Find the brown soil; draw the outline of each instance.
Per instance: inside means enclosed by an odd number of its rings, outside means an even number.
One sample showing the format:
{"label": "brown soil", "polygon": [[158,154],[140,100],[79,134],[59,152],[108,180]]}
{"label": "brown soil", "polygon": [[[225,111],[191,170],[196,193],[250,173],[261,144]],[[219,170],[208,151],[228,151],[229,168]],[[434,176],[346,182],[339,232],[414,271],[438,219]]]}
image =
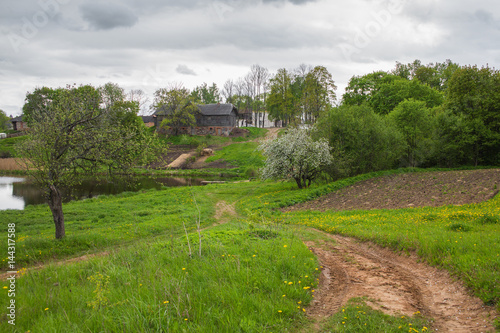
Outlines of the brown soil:
{"label": "brown soil", "polygon": [[429,266],[420,262],[416,256],[398,255],[391,251],[369,243],[359,243],[353,239],[336,235],[323,234],[332,240],[318,245],[312,242],[305,243],[318,257],[323,268],[318,289],[313,302],[308,311],[309,317],[315,320],[315,330],[319,330],[322,322],[328,317],[339,311],[348,300],[354,297],[369,297],[371,307],[392,315],[400,315],[411,316],[419,312],[428,318],[432,318],[432,331],[469,333],[476,332],[494,332],[493,321],[497,314],[494,308],[485,306],[481,300],[470,296],[461,283],[453,280],[447,272]]}
{"label": "brown soil", "polygon": [[26,167],[26,161],[20,158],[0,158],[0,170],[9,171],[25,169]]}
{"label": "brown soil", "polygon": [[500,169],[489,169],[487,170],[469,170],[459,171],[414,173],[388,176],[366,180],[314,200],[283,209],[283,211],[308,210],[334,210],[339,211],[360,209],[364,210],[379,209],[391,209],[415,207],[453,205],[459,205],[482,202],[492,198],[500,191]]}

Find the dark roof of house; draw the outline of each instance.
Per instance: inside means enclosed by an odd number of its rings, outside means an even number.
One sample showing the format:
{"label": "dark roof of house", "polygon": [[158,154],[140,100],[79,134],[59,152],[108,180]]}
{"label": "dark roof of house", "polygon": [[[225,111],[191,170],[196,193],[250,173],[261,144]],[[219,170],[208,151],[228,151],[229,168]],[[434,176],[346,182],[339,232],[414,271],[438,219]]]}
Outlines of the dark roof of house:
{"label": "dark roof of house", "polygon": [[16,117],[11,119],[10,121],[13,122],[22,122],[23,120],[23,115]]}
{"label": "dark roof of house", "polygon": [[231,104],[221,104],[216,104],[198,105],[200,112],[204,115],[208,116],[217,115],[215,116],[222,115],[230,115],[234,109],[237,115],[239,113],[238,112],[235,106]]}
{"label": "dark roof of house", "polygon": [[154,122],[154,116],[150,115],[152,116],[141,116],[142,119],[144,123],[149,123]]}
{"label": "dark roof of house", "polygon": [[[238,110],[234,105],[230,104],[222,104],[218,103],[216,104],[197,105],[200,113],[206,116],[217,116],[230,115],[234,109],[237,116]],[[168,115],[171,111],[165,107],[167,106],[163,106],[157,110],[153,115]]]}

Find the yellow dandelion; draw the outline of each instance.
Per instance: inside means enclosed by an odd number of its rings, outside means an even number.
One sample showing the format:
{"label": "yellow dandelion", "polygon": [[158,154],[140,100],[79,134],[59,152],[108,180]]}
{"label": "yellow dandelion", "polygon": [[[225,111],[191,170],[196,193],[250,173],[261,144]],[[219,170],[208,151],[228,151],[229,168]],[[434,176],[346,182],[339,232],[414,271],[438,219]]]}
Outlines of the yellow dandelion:
{"label": "yellow dandelion", "polygon": [[44,311],[50,310],[49,309],[49,308],[45,308]]}
{"label": "yellow dandelion", "polygon": [[187,269],[183,267],[182,270],[186,270]]}

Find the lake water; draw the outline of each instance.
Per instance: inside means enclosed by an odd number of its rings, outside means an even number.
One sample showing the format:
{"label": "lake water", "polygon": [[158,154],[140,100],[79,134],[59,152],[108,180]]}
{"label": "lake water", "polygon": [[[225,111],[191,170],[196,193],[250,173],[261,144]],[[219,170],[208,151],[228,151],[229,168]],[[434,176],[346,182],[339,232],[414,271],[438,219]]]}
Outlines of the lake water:
{"label": "lake water", "polygon": [[[150,189],[154,188],[159,189],[163,186],[173,187],[184,186],[199,186],[204,179],[186,178],[162,177],[142,177],[140,178],[135,178],[131,181],[125,181],[87,180],[72,189],[63,193],[65,202],[86,198],[91,198],[100,195],[116,194],[128,191],[138,191],[144,189]],[[22,177],[4,176],[0,176],[0,210],[5,210],[9,209],[22,210],[28,205],[42,204],[46,202],[44,198],[44,192],[33,184]]]}

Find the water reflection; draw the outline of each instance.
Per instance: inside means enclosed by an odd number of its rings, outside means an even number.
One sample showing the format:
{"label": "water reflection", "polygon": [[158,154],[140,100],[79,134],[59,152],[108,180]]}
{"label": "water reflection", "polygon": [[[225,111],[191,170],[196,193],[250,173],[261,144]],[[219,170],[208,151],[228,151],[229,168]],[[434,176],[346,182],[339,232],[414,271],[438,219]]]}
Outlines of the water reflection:
{"label": "water reflection", "polygon": [[0,210],[13,209],[18,210],[22,210],[25,206],[25,202],[22,197],[20,197],[14,194],[14,184],[18,184],[20,182],[24,181],[24,178],[14,177],[0,177]]}
{"label": "water reflection", "polygon": [[[142,177],[140,178],[115,180],[111,181],[90,179],[83,182],[79,185],[67,191],[63,191],[63,197],[65,202],[86,198],[91,198],[99,195],[118,194],[127,191],[138,191],[144,189],[159,189],[163,186],[171,187],[188,186],[199,186],[204,179],[183,178],[161,177]],[[44,191],[40,189],[30,182],[23,178],[17,177],[0,177],[0,210],[13,209],[18,209],[22,210],[27,205],[32,205],[45,203],[44,195]]]}

